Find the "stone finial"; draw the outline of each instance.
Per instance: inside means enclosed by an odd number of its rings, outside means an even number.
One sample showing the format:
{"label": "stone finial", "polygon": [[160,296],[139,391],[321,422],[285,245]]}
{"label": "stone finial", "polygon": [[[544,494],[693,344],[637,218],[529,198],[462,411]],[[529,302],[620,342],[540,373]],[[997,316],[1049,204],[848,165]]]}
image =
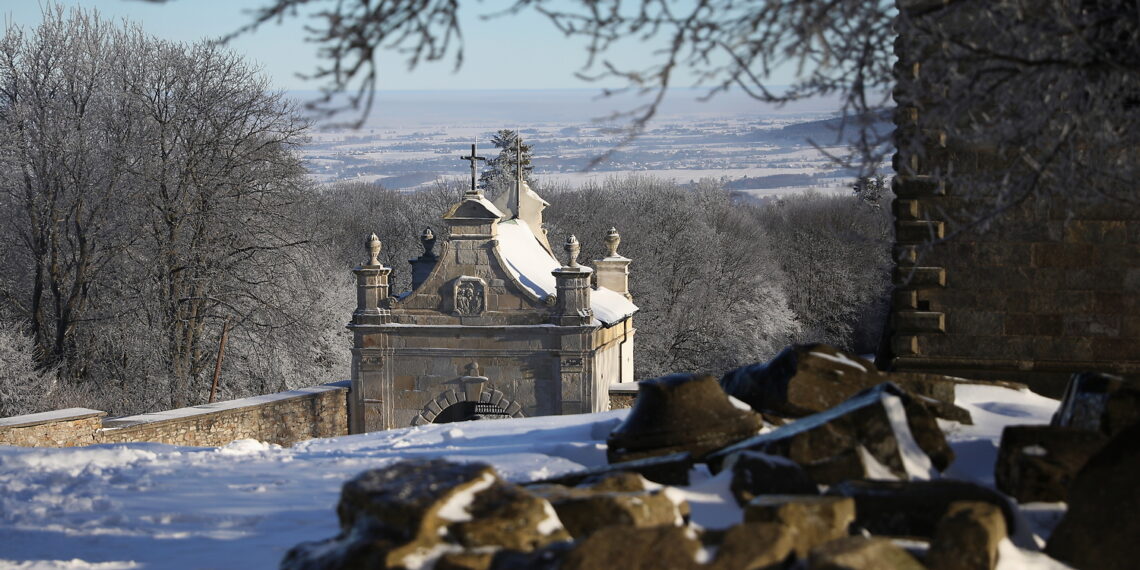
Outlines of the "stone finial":
{"label": "stone finial", "polygon": [[569,258],[567,267],[574,268],[580,267],[579,266],[577,259],[581,249],[580,244],[575,235],[570,235],[567,239],[563,248],[568,254]]}
{"label": "stone finial", "polygon": [[369,253],[369,260],[368,265],[373,266],[381,265],[381,264],[378,258],[382,247],[382,243],[376,234],[372,233],[367,242],[367,249]]}
{"label": "stone finial", "polygon": [[473,361],[465,366],[466,376],[475,377],[480,376],[480,367],[478,363]]}
{"label": "stone finial", "polygon": [[428,258],[435,256],[434,255],[433,251],[436,239],[431,228],[426,227],[420,237],[421,244],[424,249],[423,257]]}
{"label": "stone finial", "polygon": [[604,242],[607,249],[607,257],[617,257],[617,249],[621,241],[621,236],[615,227],[611,227],[604,238]]}

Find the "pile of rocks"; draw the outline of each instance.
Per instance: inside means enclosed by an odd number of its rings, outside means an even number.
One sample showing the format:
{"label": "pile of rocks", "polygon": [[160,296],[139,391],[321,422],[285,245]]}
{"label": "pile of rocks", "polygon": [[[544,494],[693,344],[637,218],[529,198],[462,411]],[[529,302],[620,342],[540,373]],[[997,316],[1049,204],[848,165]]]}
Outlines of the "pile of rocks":
{"label": "pile of rocks", "polygon": [[[973,483],[938,478],[955,458],[935,418],[952,416],[969,422],[969,413],[953,404],[954,387],[964,380],[928,375],[898,376],[877,371],[870,362],[823,345],[792,347],[771,362],[730,372],[723,379],[679,374],[642,382],[636,406],[608,438],[609,465],[521,485],[502,480],[489,465],[418,460],[363,473],[345,485],[337,511],[342,532],[331,539],[298,545],[285,557],[282,568],[563,568],[776,568],[843,569],[884,568],[993,569],[998,559],[998,544],[1007,537],[1022,548],[1037,548],[1013,501],[1003,493]],[[1084,543],[1089,533],[1105,530],[1084,520],[1106,497],[1096,489],[1136,495],[1136,484],[1121,473],[1137,474],[1139,427],[1118,428],[1129,411],[1118,403],[1129,395],[1103,397],[1099,408],[1092,404],[1092,383],[1084,380],[1063,403],[1054,427],[1008,430],[997,477],[1038,493],[1060,486],[1073,505],[1049,545],[1049,553],[1082,567],[1112,568],[1117,555]],[[743,511],[743,522],[725,530],[708,530],[690,522],[689,505],[674,487],[688,484],[693,467],[703,464],[711,473],[730,473],[732,494]],[[1115,435],[1082,469],[1074,447],[1081,436],[1100,445]],[[1081,548],[1097,550],[1098,559],[1082,558]]]}

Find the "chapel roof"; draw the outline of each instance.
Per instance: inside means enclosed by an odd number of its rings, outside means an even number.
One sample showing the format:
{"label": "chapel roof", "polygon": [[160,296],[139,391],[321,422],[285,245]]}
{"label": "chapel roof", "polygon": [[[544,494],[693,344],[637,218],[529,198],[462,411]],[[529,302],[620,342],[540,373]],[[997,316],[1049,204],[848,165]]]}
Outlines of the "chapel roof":
{"label": "chapel roof", "polygon": [[[515,218],[498,224],[499,239],[497,247],[505,267],[518,283],[540,300],[556,293],[556,280],[552,272],[561,268],[563,264],[553,256],[539,240],[534,232],[524,220]],[[639,309],[634,303],[621,294],[604,287],[599,287],[590,294],[591,306],[595,319],[605,326],[613,325],[633,315]]]}

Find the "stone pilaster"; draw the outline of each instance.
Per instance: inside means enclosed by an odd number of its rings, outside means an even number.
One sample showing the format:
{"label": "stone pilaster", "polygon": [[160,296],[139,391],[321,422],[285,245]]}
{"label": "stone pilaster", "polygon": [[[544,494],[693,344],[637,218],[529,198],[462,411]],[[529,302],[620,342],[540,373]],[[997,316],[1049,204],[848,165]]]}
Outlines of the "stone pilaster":
{"label": "stone pilaster", "polygon": [[556,279],[556,292],[557,298],[552,323],[562,326],[583,326],[591,324],[593,317],[590,298],[592,269],[578,264],[577,257],[580,251],[580,245],[575,236],[571,235],[567,240],[564,249],[569,255],[569,264],[552,272]]}
{"label": "stone pilaster", "polygon": [[391,269],[384,266],[379,262],[378,257],[382,244],[375,234],[371,234],[368,244],[370,258],[369,262],[352,270],[357,277],[357,306],[353,314],[353,324],[378,324],[386,321],[385,317],[389,314],[388,306],[389,288],[389,277]]}

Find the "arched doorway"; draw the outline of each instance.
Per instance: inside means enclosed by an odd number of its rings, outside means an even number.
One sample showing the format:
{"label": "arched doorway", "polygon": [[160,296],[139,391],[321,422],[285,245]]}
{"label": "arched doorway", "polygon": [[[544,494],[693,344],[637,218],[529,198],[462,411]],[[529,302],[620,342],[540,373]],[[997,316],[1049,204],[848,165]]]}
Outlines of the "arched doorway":
{"label": "arched doorway", "polygon": [[463,392],[447,390],[430,402],[413,418],[412,425],[423,425],[431,423],[446,423],[477,420],[496,419],[504,419],[514,417],[525,417],[519,404],[504,397],[501,391],[491,389],[481,393],[478,401],[469,401]]}
{"label": "arched doorway", "polygon": [[453,404],[442,410],[431,423],[442,423],[494,419],[503,419],[511,417],[504,408],[492,404],[471,402],[464,401]]}

